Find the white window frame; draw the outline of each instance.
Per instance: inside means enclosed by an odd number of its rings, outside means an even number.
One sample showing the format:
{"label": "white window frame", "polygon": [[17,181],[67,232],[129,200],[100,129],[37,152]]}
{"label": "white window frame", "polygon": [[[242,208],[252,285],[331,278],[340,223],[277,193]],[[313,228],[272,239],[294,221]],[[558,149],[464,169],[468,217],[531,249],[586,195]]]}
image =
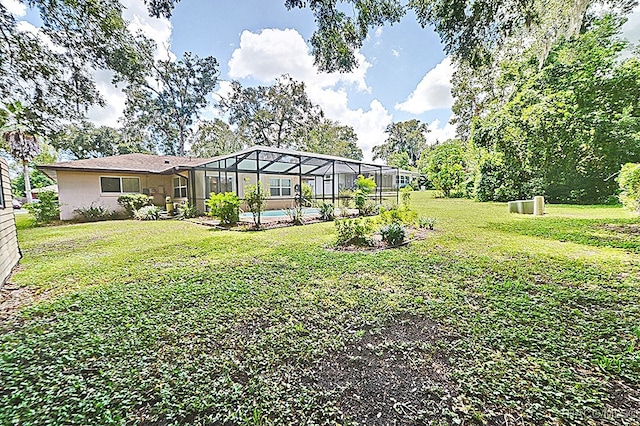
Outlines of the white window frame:
{"label": "white window frame", "polygon": [[[172,181],[173,191],[173,198],[188,198],[188,179],[183,176],[179,175],[173,177]],[[180,192],[180,196],[176,196],[176,190],[177,188]],[[184,189],[185,196],[181,196],[182,191],[180,190]],[[178,186],[175,185],[175,180],[178,179]],[[184,180],[184,185],[182,185],[182,184]]]}
{"label": "white window frame", "polygon": [[[132,194],[141,193],[141,189],[142,189],[140,177],[130,176],[99,176],[100,191],[101,195],[109,195],[128,194]],[[120,192],[110,191],[106,191],[108,192],[103,191],[102,178],[119,179],[120,183]],[[128,191],[124,191],[123,179],[137,179],[138,183],[138,191],[134,191],[132,192]]]}
{"label": "white window frame", "polygon": [[[269,183],[270,183],[269,188],[269,193],[271,197],[280,198],[288,198],[292,197],[293,183],[291,178],[270,178]],[[283,189],[289,189],[289,195],[282,195]],[[272,181],[278,180],[278,185],[272,185]],[[273,189],[277,189],[277,195],[275,195],[271,192]],[[283,181],[288,181],[289,185],[282,185]]]}

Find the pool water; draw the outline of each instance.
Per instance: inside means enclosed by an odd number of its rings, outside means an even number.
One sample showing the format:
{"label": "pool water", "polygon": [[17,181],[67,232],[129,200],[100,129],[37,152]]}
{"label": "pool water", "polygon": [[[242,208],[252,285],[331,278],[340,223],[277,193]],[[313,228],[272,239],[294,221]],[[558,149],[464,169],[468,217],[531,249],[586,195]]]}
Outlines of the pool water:
{"label": "pool water", "polygon": [[[268,210],[261,213],[261,217],[288,217],[288,216],[285,210]],[[317,208],[303,208],[302,210],[304,215],[318,214],[321,210]],[[251,218],[253,217],[251,212],[240,213],[240,218]]]}

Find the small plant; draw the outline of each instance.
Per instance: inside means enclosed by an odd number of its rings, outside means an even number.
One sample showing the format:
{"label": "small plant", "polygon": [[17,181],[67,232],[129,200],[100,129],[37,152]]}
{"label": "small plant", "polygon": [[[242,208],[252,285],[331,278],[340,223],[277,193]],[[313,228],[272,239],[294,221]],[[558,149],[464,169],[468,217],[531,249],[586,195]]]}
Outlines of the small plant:
{"label": "small plant", "polygon": [[395,207],[389,209],[383,208],[385,207],[380,208],[380,218],[382,223],[385,224],[395,223],[400,224],[411,225],[415,223],[416,219],[417,213],[411,210],[405,206]]}
{"label": "small plant", "polygon": [[356,207],[359,211],[360,216],[365,216],[372,213],[365,211],[365,205],[367,202],[369,195],[375,190],[376,186],[375,180],[372,178],[366,178],[362,175],[359,175],[356,180],[354,185],[356,189],[354,193],[354,198]]}
{"label": "small plant", "polygon": [[418,217],[418,224],[419,228],[433,230],[434,228],[435,218]]}
{"label": "small plant", "polygon": [[301,204],[297,203],[296,205],[285,209],[285,212],[288,216],[294,225],[301,225],[304,223],[303,218],[303,208]]}
{"label": "small plant", "polygon": [[338,196],[340,203],[341,207],[347,209],[351,207],[351,201],[352,201],[354,197],[354,193],[355,192],[350,189],[343,189],[339,191]]}
{"label": "small plant", "polygon": [[223,225],[234,225],[239,221],[240,207],[240,200],[233,192],[228,192],[224,193],[211,193],[209,198],[206,202],[206,204],[209,208],[209,215],[218,218]]}
{"label": "small plant", "polygon": [[158,220],[160,216],[160,207],[152,205],[142,207],[134,212],[134,218],[138,220]]}
{"label": "small plant", "polygon": [[110,211],[105,207],[101,205],[95,205],[95,203],[91,203],[91,205],[87,207],[81,207],[73,211],[78,214],[78,220],[85,222],[94,222],[108,220],[114,218],[114,212]]}
{"label": "small plant", "polygon": [[261,225],[261,214],[266,207],[266,202],[270,193],[264,188],[261,182],[258,181],[256,185],[248,185],[244,187],[245,197],[245,201],[253,216],[254,223],[258,229]]}
{"label": "small plant", "polygon": [[410,186],[406,186],[400,189],[400,193],[402,205],[406,207],[407,208],[409,208],[410,204],[411,197],[413,190],[414,189]]}
{"label": "small plant", "polygon": [[152,205],[152,197],[148,196],[144,194],[125,194],[118,197],[117,202],[124,208],[126,212],[128,217],[133,217],[135,212],[143,207]]}
{"label": "small plant", "polygon": [[384,242],[391,246],[397,245],[403,242],[405,238],[406,234],[404,226],[399,223],[394,222],[383,226],[380,230],[381,235]]}
{"label": "small plant", "polygon": [[335,209],[333,203],[328,203],[322,202],[318,204],[318,207],[320,211],[320,218],[325,221],[334,220],[335,216]]}
{"label": "small plant", "polygon": [[305,207],[310,207],[312,204],[314,196],[312,187],[308,184],[306,183],[302,183],[301,187],[302,191],[300,195],[299,204],[303,205]]}
{"label": "small plant", "polygon": [[30,203],[24,206],[34,217],[37,224],[49,223],[55,220],[59,220],[60,210],[56,193],[52,191],[39,192],[38,196],[39,202]]}
{"label": "small plant", "polygon": [[178,209],[178,214],[177,218],[181,220],[186,219],[193,218],[199,216],[199,212],[196,206],[189,203],[189,201],[185,201],[185,202],[179,205],[177,211]]}
{"label": "small plant", "polygon": [[359,218],[355,219],[344,219],[340,220],[336,219],[334,222],[337,233],[337,245],[348,246],[346,245],[368,246],[372,245],[371,235],[373,231],[373,223],[369,219],[363,218]]}

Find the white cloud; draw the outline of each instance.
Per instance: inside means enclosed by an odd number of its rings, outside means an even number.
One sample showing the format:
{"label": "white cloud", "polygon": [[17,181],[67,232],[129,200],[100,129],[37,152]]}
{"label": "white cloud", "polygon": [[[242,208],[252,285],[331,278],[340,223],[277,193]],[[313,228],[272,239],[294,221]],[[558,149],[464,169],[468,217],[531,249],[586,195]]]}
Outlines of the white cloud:
{"label": "white cloud", "polygon": [[376,27],[375,33],[374,33],[377,38],[381,37],[383,33],[383,27],[378,27],[377,29]]}
{"label": "white cloud", "polygon": [[330,87],[339,83],[352,84],[360,91],[370,91],[365,80],[366,73],[371,64],[367,62],[362,54],[355,53],[360,66],[350,73],[319,73],[313,63],[313,58],[302,36],[294,29],[264,29],[258,34],[247,31],[243,31],[240,38],[240,47],[234,51],[228,64],[230,78],[241,78],[252,77],[261,81],[268,82],[285,73],[289,74],[292,78],[321,87]]}
{"label": "white cloud", "polygon": [[628,21],[622,26],[622,35],[628,40],[632,43],[638,43],[640,40],[640,6],[637,6],[628,17]]}
{"label": "white cloud", "polygon": [[8,12],[17,17],[21,17],[26,15],[26,5],[16,0],[0,0],[0,4],[6,8]]}
{"label": "white cloud", "polygon": [[[371,65],[361,53],[355,53],[360,66],[351,73],[319,73],[313,63],[313,58],[302,36],[295,29],[264,29],[258,34],[245,31],[241,34],[240,47],[234,51],[228,64],[230,77],[240,79],[250,77],[268,83],[272,82],[276,77],[286,73],[295,79],[305,83],[310,99],[321,106],[326,117],[353,127],[359,138],[359,145],[363,150],[366,159],[371,160],[371,148],[375,145],[383,143],[386,138],[384,130],[393,118],[378,100],[372,100],[367,111],[361,108],[355,110],[348,108],[348,96],[345,86],[354,86],[358,90],[368,92],[370,90],[366,82],[366,72]],[[221,87],[220,94],[227,90]]]}
{"label": "white cloud", "polygon": [[395,109],[417,114],[421,114],[431,110],[450,108],[453,104],[453,99],[451,93],[451,79],[454,69],[451,59],[447,57],[428,72],[426,74],[414,90],[404,102],[395,105]]}
{"label": "white cloud", "polygon": [[392,49],[392,54],[394,57],[398,57],[400,56],[400,52],[398,50],[394,49]]}
{"label": "white cloud", "polygon": [[451,124],[451,120],[452,116],[446,124],[442,127],[440,127],[441,123],[440,120],[436,119],[428,125],[429,131],[426,135],[427,142],[430,146],[438,142],[443,142],[449,139],[452,139],[456,137],[456,130],[455,125]]}

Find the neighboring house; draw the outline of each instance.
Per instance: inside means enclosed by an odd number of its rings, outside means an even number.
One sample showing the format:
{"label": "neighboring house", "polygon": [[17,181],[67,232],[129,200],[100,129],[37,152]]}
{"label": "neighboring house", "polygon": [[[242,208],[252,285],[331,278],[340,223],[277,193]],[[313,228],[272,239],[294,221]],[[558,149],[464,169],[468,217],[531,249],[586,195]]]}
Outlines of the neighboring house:
{"label": "neighboring house", "polygon": [[12,202],[12,197],[7,163],[0,157],[0,286],[2,286],[21,257],[17,239],[16,226]]}
{"label": "neighboring house", "polygon": [[270,195],[267,205],[268,209],[286,208],[293,204],[301,182],[311,186],[314,199],[336,202],[340,190],[352,187],[358,174],[375,178],[378,185],[374,197],[382,202],[383,196],[396,196],[397,189],[407,182],[413,173],[388,166],[332,156],[269,147],[255,146],[242,151],[209,159],[135,154],[72,161],[40,166],[38,168],[57,182],[62,220],[74,219],[77,208],[100,205],[111,210],[118,209],[117,198],[124,193],[143,193],[152,196],[155,204],[164,205],[166,196],[171,196],[174,202],[189,201],[201,211],[205,210],[205,201],[211,193],[232,192],[242,199],[245,186],[260,181],[267,187]]}

